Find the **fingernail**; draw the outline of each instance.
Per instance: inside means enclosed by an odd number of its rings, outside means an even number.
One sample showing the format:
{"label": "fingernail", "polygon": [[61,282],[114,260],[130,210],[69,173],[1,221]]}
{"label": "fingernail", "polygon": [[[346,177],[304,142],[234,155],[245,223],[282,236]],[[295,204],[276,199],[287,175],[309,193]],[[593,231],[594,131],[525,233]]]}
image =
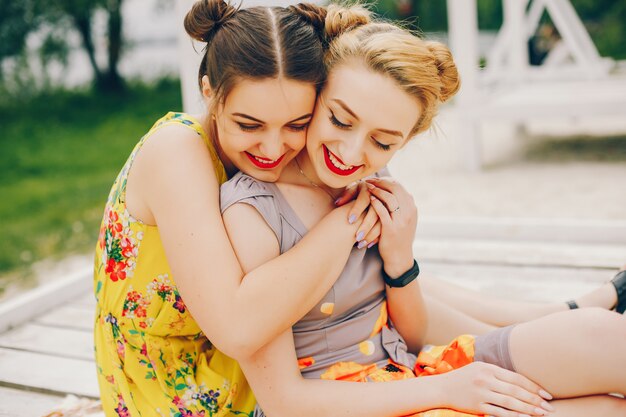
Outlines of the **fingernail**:
{"label": "fingernail", "polygon": [[357,242],[358,241],[362,241],[363,237],[364,239],[365,233],[364,231],[359,231],[356,237]]}
{"label": "fingernail", "polygon": [[540,396],[547,400],[552,400],[553,398],[553,396],[544,390],[542,389],[538,392]]}
{"label": "fingernail", "polygon": [[335,200],[334,203],[336,205],[338,205],[341,199],[342,198],[339,198]]}
{"label": "fingernail", "polygon": [[371,242],[367,245],[367,247],[368,249],[374,246],[376,243],[375,241]]}
{"label": "fingernail", "polygon": [[535,408],[534,412],[539,415],[544,416],[548,414],[548,411],[541,408]]}
{"label": "fingernail", "polygon": [[356,220],[357,216],[355,214],[351,214],[353,215],[350,215],[349,220],[349,224],[353,224]]}
{"label": "fingernail", "polygon": [[549,404],[548,402],[544,401],[541,403],[541,407],[548,411],[555,411],[554,407]]}
{"label": "fingernail", "polygon": [[367,245],[367,242],[364,240],[362,240],[358,243],[357,248],[360,249],[361,249]]}
{"label": "fingernail", "polygon": [[524,414],[519,414],[518,417],[531,417],[530,415]]}
{"label": "fingernail", "polygon": [[372,189],[376,188],[373,184],[367,183],[366,184],[366,185],[368,189]]}

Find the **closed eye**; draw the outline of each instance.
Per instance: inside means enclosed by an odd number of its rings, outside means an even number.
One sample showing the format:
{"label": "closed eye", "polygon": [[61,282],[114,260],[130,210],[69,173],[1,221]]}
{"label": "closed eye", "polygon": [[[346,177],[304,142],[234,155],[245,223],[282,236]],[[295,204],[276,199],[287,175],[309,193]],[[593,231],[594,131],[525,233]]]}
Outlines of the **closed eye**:
{"label": "closed eye", "polygon": [[331,114],[330,119],[332,123],[336,126],[341,129],[347,129],[353,126],[349,124],[345,124],[341,122],[337,119],[332,111],[331,110]]}
{"label": "closed eye", "polygon": [[258,130],[261,126],[262,125],[256,124],[247,124],[239,122],[236,122],[241,130],[244,131],[254,131]]}
{"label": "closed eye", "polygon": [[307,123],[303,124],[298,124],[288,125],[287,127],[291,130],[295,132],[300,132],[306,130],[309,124],[310,123]]}

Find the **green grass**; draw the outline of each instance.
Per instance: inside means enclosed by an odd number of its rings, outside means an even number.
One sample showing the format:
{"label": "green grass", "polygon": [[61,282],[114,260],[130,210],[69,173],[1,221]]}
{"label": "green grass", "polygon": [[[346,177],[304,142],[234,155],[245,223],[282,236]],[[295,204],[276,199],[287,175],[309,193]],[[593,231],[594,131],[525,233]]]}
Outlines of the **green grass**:
{"label": "green grass", "polygon": [[529,146],[526,153],[526,158],[532,161],[545,162],[568,162],[579,161],[602,162],[622,162],[626,161],[626,136],[593,137],[585,136],[574,136],[565,138],[537,138]]}
{"label": "green grass", "polygon": [[54,92],[23,103],[0,107],[0,212],[0,294],[4,291],[10,277],[23,276],[29,265],[38,260],[75,253],[88,252],[94,247],[106,197],[115,177],[138,140],[158,118],[170,110],[179,110],[181,106],[180,88],[178,81],[166,80],[153,86],[133,85],[122,95],[111,95],[88,92]]}

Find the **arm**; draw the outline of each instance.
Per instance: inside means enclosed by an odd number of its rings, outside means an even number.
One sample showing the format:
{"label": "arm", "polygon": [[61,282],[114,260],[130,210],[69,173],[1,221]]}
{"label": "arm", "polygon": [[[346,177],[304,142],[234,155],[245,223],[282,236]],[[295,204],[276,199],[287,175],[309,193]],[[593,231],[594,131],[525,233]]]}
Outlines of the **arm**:
{"label": "arm", "polygon": [[[505,400],[510,401],[511,397],[503,396],[497,392],[511,392],[511,388],[520,392],[523,396],[539,401],[537,396],[518,387],[510,386],[495,378],[495,374],[522,379],[522,377],[491,365],[477,363],[469,365],[461,370],[442,375],[380,383],[354,383],[350,382],[306,379],[302,377],[298,368],[291,330],[287,330],[276,339],[260,349],[251,357],[240,360],[242,368],[263,410],[269,417],[284,416],[299,416],[304,417],[333,416],[389,417],[403,415],[434,408],[454,407],[463,410],[479,410],[503,417],[510,416],[488,402],[499,404]],[[279,252],[277,239],[256,209],[246,204],[234,204],[224,214],[224,221],[244,271],[249,271],[275,257]],[[520,410],[532,415],[532,406],[522,404]],[[538,389],[530,381],[524,380],[529,389]]]}
{"label": "arm", "polygon": [[[379,243],[379,251],[384,263],[385,272],[392,278],[398,277],[410,269],[413,265],[414,258],[412,248],[417,221],[417,209],[411,195],[399,184],[389,179],[373,179],[368,181],[369,192],[373,195],[372,206],[378,215],[382,227]],[[405,340],[409,351],[417,354],[422,347],[428,323],[428,318],[418,279],[403,287],[397,288],[386,287],[389,315],[395,327]],[[391,213],[397,207],[401,208]]]}
{"label": "arm", "polygon": [[[223,224],[219,206],[219,185],[215,177],[212,161],[204,143],[192,130],[177,126],[167,126],[158,130],[144,145],[136,158],[129,176],[129,192],[132,181],[138,198],[148,207],[158,227],[168,262],[181,295],[200,327],[216,346],[229,355],[236,358],[249,355],[287,329],[315,305],[332,285],[343,268],[353,245],[358,221],[352,225],[347,222],[349,205],[335,210],[328,215],[293,249],[248,273],[242,282],[243,272],[234,253]],[[300,276],[297,281],[290,278],[295,266]],[[314,250],[317,257],[308,256]]]}

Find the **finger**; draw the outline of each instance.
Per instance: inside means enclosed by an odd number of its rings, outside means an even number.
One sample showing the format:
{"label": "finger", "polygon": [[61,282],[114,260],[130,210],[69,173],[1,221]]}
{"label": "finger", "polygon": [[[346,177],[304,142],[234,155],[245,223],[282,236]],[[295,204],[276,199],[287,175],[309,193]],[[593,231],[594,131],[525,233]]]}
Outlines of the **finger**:
{"label": "finger", "polygon": [[517,399],[533,406],[533,408],[537,407],[544,408],[546,412],[553,411],[553,408],[540,396],[538,394],[516,385],[507,382],[499,381],[499,384],[493,387],[493,391],[501,395]]}
{"label": "finger", "polygon": [[343,192],[335,201],[335,206],[342,206],[356,198],[359,190],[359,183],[355,183],[348,186]]}
{"label": "finger", "polygon": [[368,241],[364,239],[365,237],[379,220],[376,211],[370,208],[367,213],[358,230],[356,234],[356,241],[359,242],[358,249],[362,248],[366,246]]}
{"label": "finger", "polygon": [[393,192],[402,187],[396,180],[391,177],[384,177],[380,178],[371,178],[366,180],[366,182],[370,183],[389,192]]}
{"label": "finger", "polygon": [[531,417],[528,415],[520,414],[516,412],[504,409],[495,405],[489,404],[483,404],[480,408],[482,409],[478,410],[487,415],[495,417]]}
{"label": "finger", "polygon": [[[371,228],[365,237],[365,240],[370,243],[368,243],[368,248],[372,247],[373,245],[377,243],[378,240],[381,233],[381,224],[379,220],[377,214],[376,221],[375,225]],[[375,210],[371,210],[374,211],[375,213]]]}
{"label": "finger", "polygon": [[368,189],[370,193],[377,197],[387,208],[389,212],[395,211],[399,206],[398,200],[393,193],[390,192],[378,187],[373,185],[370,183],[366,183]]}
{"label": "finger", "polygon": [[371,205],[377,213],[381,223],[382,228],[391,226],[392,222],[389,212],[385,205],[377,198],[371,194],[370,199]]}
{"label": "finger", "polygon": [[369,197],[369,193],[365,185],[360,183],[358,190],[358,195],[352,207],[348,216],[348,223],[352,224],[360,217],[370,204]]}
{"label": "finger", "polygon": [[489,402],[492,404],[505,408],[505,409],[529,415],[544,416],[548,414],[548,411],[538,407],[532,404],[529,404],[516,398],[512,396],[504,395],[493,391],[491,398]]}
{"label": "finger", "polygon": [[516,385],[534,394],[537,394],[545,399],[552,400],[552,395],[548,393],[544,390],[538,385],[529,379],[522,375],[508,370],[503,368],[496,367],[495,372],[496,378],[502,381],[507,382],[511,384]]}

